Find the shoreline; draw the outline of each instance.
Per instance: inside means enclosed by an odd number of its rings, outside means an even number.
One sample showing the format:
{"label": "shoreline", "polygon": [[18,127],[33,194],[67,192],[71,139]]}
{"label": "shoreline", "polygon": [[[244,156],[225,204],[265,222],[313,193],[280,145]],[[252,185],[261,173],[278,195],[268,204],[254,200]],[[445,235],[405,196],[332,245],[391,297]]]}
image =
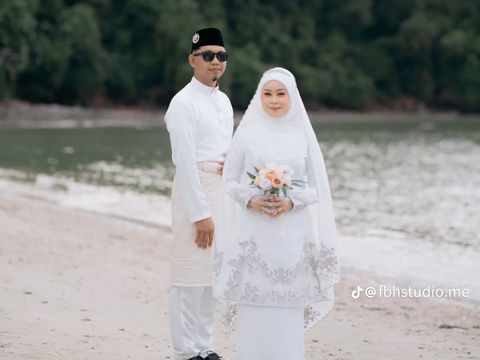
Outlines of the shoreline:
{"label": "shoreline", "polygon": [[[31,105],[22,104],[11,107],[0,106],[0,128],[77,128],[100,127],[142,127],[165,126],[164,118],[166,109],[162,108],[152,110],[130,109],[100,109],[62,106],[56,105]],[[423,123],[473,121],[480,121],[480,114],[461,114],[455,111],[447,112],[438,112],[425,110],[413,112],[392,111],[360,112],[326,110],[324,111],[308,111],[312,123],[413,123]],[[236,125],[241,121],[244,111],[234,111],[234,121]]]}
{"label": "shoreline", "polygon": [[[109,360],[143,359],[147,360],[171,358],[167,302],[168,294],[169,255],[172,235],[160,229],[133,223],[36,199],[22,198],[3,186],[0,190],[0,269],[0,347],[0,358],[11,360],[30,359],[43,360],[76,359]],[[306,359],[361,360],[381,359],[404,360],[408,358],[437,359],[476,359],[480,351],[480,315],[479,304],[435,298],[352,298],[351,293],[358,286],[378,286],[392,280],[368,272],[349,267],[342,267],[340,283],[335,287],[336,305],[326,318],[306,334]],[[216,351],[231,360],[235,360],[234,335],[226,338],[217,312],[215,339]]]}
{"label": "shoreline", "polygon": [[[425,241],[419,238],[397,238],[387,231],[380,231],[354,236],[342,233],[339,228],[339,239],[340,260],[343,267],[372,274],[374,278],[381,278],[385,280],[382,284],[404,284],[417,288],[433,287],[446,292],[453,288],[459,291],[467,289],[469,297],[461,300],[480,305],[480,286],[476,275],[480,270],[480,253],[477,248],[463,246],[446,242],[440,243]],[[1,176],[9,173],[0,169],[0,191],[8,189],[9,193],[17,197],[50,203],[59,207],[120,220],[124,222],[160,230],[171,235],[170,216],[170,197],[158,194],[138,193],[132,191],[123,192],[109,187],[79,183],[62,179],[62,187],[57,187],[57,182],[52,178],[50,183],[44,179],[40,182],[22,183]]]}

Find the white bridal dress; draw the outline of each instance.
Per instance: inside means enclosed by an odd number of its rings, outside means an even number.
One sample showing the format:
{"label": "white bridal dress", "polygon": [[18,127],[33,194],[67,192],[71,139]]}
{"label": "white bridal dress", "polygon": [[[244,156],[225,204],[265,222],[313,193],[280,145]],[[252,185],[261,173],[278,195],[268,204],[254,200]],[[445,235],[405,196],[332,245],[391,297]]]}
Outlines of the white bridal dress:
{"label": "white bridal dress", "polygon": [[[332,309],[334,301],[333,286],[339,280],[335,227],[330,192],[322,155],[300,98],[293,76],[288,71],[276,68],[268,71],[264,76],[233,140],[228,153],[223,176],[223,191],[214,254],[213,275],[216,280],[214,287],[214,296],[223,303],[223,322],[230,329],[238,317],[237,353],[236,360],[272,360],[276,359],[303,360],[305,352],[304,345],[304,332],[314,325]],[[247,184],[249,178],[246,172],[255,173],[254,168],[268,163],[289,166],[294,172],[293,179],[304,180],[308,183],[304,187],[288,190],[287,196],[294,202],[294,210],[275,218],[249,210],[246,203],[255,195],[262,195],[263,191]],[[286,86],[291,98],[292,106],[288,114],[282,118],[271,118],[264,113],[259,102],[260,92],[264,84],[271,80],[278,80]]]}

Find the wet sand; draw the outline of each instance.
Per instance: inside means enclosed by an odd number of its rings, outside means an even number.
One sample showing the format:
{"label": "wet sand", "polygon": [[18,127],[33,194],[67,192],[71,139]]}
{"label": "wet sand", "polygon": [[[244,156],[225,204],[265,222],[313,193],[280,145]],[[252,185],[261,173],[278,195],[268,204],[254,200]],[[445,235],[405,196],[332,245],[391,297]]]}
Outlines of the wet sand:
{"label": "wet sand", "polygon": [[[23,196],[4,187],[0,191],[0,359],[29,359],[46,360],[69,359],[113,360],[128,359],[172,359],[167,311],[169,260],[171,234],[163,229],[65,207],[52,202]],[[386,281],[377,275],[358,271],[352,268],[342,268],[342,281],[336,288],[336,306],[323,321],[306,334],[307,359],[350,359],[355,360],[378,359],[480,359],[480,308],[472,302],[427,298],[352,298],[351,293],[358,286],[378,286]],[[217,317],[215,340],[216,351],[231,360],[235,359],[235,335],[226,338]]]}

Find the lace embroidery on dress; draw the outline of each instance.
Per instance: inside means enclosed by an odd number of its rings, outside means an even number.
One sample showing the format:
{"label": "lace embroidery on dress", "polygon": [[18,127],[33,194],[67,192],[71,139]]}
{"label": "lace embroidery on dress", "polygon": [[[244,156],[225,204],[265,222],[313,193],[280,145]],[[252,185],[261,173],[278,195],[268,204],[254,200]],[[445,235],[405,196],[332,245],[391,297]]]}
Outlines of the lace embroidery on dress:
{"label": "lace embroidery on dress", "polygon": [[333,247],[328,248],[322,241],[322,245],[320,251],[319,259],[321,266],[319,271],[322,275],[334,278],[338,277],[339,273],[338,258]]}
{"label": "lace embroidery on dress", "polygon": [[214,252],[212,268],[212,277],[217,280],[220,273],[224,258],[224,255],[222,251],[221,253],[215,245],[214,248]]}
{"label": "lace embroidery on dress", "polygon": [[305,189],[297,194],[296,194],[295,198],[302,202],[306,205],[310,205],[318,201],[318,198],[316,189],[308,188],[310,189]]}
{"label": "lace embroidery on dress", "polygon": [[228,304],[228,308],[227,310],[222,312],[222,318],[221,320],[223,324],[227,327],[227,334],[229,334],[232,328],[238,317],[238,303],[234,302]]}
{"label": "lace embroidery on dress", "polygon": [[[253,236],[253,234],[250,240],[239,243],[242,248],[242,252],[235,259],[231,259],[228,263],[231,267],[232,271],[227,283],[227,288],[223,294],[223,298],[244,303],[261,305],[271,303],[275,303],[279,305],[287,305],[292,306],[305,304],[307,302],[317,302],[325,300],[321,292],[321,274],[330,274],[336,267],[338,260],[332,249],[322,248],[320,252],[320,256],[315,256],[313,251],[315,246],[313,243],[306,241],[303,246],[303,253],[297,262],[294,268],[287,269],[281,268],[270,269],[267,263],[257,251],[257,246]],[[239,294],[242,278],[242,271],[254,272],[258,272],[273,284],[290,285],[298,277],[310,271],[316,280],[318,285],[313,289],[308,285],[299,291],[295,292],[291,291],[280,291],[276,290],[264,291],[246,282],[243,294]]]}
{"label": "lace embroidery on dress", "polygon": [[252,196],[252,194],[249,188],[243,187],[238,184],[233,184],[237,186],[229,186],[227,190],[228,194],[235,200],[244,208],[248,208],[247,207],[248,202]]}
{"label": "lace embroidery on dress", "polygon": [[[306,332],[322,319],[326,314],[322,314],[314,309],[312,305],[308,305],[304,307],[304,331]],[[235,323],[238,317],[238,303],[234,302],[229,304],[227,311],[222,312],[222,317],[221,322],[226,326],[227,330],[227,334],[229,334]]]}
{"label": "lace embroidery on dress", "polygon": [[314,308],[310,305],[304,307],[304,330],[306,331],[310,329],[312,327],[323,317],[321,313],[318,311],[314,310]]}

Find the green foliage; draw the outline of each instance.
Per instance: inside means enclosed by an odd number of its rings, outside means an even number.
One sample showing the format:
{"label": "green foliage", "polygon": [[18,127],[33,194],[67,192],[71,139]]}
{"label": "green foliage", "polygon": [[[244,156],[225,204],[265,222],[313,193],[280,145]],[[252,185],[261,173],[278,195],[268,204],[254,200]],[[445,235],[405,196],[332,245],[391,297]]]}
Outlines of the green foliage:
{"label": "green foliage", "polygon": [[70,104],[77,102],[84,104],[88,104],[91,98],[96,95],[101,93],[103,85],[106,79],[106,71],[105,67],[106,55],[101,42],[101,35],[97,21],[93,10],[90,6],[82,4],[78,4],[69,8],[62,12],[59,18],[59,33],[61,38],[67,49],[69,49],[68,64],[60,90],[61,101]]}
{"label": "green foliage", "polygon": [[296,75],[300,90],[308,108],[315,109],[323,106],[360,109],[372,103],[393,103],[396,99],[406,97],[437,107],[455,108],[465,111],[480,111],[480,5],[479,1],[449,0],[281,0],[275,1],[257,0],[1,0],[0,5],[0,98],[15,97],[31,101],[90,105],[97,95],[118,104],[167,105],[173,95],[187,83],[193,73],[187,60],[192,33],[199,28],[210,26],[222,28],[230,56],[227,70],[220,82],[236,108],[245,108],[252,96],[261,75],[269,67],[284,66]]}
{"label": "green foliage", "polygon": [[0,99],[4,98],[9,96],[12,88],[16,83],[18,73],[28,66],[28,54],[33,42],[34,34],[35,18],[31,15],[31,11],[34,7],[35,3],[21,0],[3,0],[0,4]]}
{"label": "green foliage", "polygon": [[194,0],[166,0],[162,5],[158,19],[155,25],[154,41],[160,63],[160,74],[159,83],[163,88],[164,99],[159,99],[160,101],[171,98],[176,92],[185,86],[192,76],[193,71],[189,64],[188,59],[191,49],[191,44],[190,40],[194,32],[200,28],[205,26],[200,11],[199,6]]}
{"label": "green foliage", "polygon": [[35,101],[48,102],[56,101],[68,104],[78,103],[88,105],[94,96],[101,93],[106,79],[106,72],[105,67],[107,55],[103,47],[100,30],[93,10],[90,6],[83,4],[77,4],[66,8],[61,0],[49,0],[44,2],[35,14],[37,21],[35,42],[32,47],[29,66],[19,78],[18,93],[20,97]]}

